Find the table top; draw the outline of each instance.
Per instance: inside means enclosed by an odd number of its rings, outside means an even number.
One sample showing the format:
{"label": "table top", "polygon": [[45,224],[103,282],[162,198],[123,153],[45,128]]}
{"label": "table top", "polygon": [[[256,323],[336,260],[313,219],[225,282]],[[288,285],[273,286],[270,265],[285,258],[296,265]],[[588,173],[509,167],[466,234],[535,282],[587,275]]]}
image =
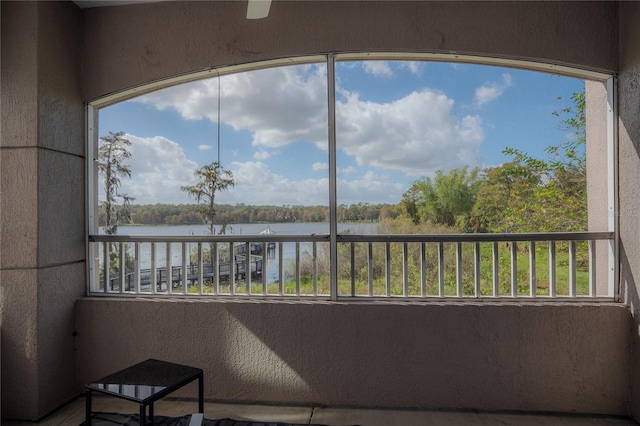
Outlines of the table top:
{"label": "table top", "polygon": [[202,376],[202,369],[187,366],[154,359],[150,359],[109,375],[86,385],[88,389],[142,403],[156,400],[160,397],[169,393]]}

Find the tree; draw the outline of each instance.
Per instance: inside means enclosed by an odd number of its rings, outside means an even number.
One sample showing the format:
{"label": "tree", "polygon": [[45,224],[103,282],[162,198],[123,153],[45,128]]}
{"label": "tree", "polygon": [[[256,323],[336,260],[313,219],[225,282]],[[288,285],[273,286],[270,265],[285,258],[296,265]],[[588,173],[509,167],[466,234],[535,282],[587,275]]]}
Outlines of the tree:
{"label": "tree", "polygon": [[[135,198],[119,194],[118,190],[121,184],[120,177],[131,177],[131,171],[129,166],[124,162],[132,156],[129,150],[131,142],[124,137],[125,133],[121,131],[116,133],[110,132],[108,136],[100,137],[100,141],[98,149],[98,167],[99,175],[103,178],[105,193],[105,199],[102,203],[105,213],[105,234],[112,235],[117,233],[117,228],[123,219],[129,220],[131,219],[129,211],[130,202]],[[117,197],[123,197],[123,208],[119,207],[116,200]]]}
{"label": "tree", "polygon": [[436,225],[440,224],[448,226],[458,225],[462,228],[466,222],[466,217],[475,204],[476,196],[480,183],[478,176],[479,171],[476,167],[469,172],[467,167],[460,169],[453,169],[446,173],[438,169],[433,178],[425,178],[414,181],[411,188],[403,195],[401,205],[405,212],[416,224],[420,222],[428,222]]}
{"label": "tree", "polygon": [[198,203],[202,203],[199,210],[199,213],[209,227],[209,231],[210,235],[214,235],[214,219],[216,215],[215,200],[215,196],[217,192],[224,190],[235,185],[232,172],[224,169],[219,162],[212,162],[211,164],[205,165],[195,171],[194,176],[200,181],[196,184],[191,186],[181,186],[181,190],[186,192],[195,198]]}
{"label": "tree", "polygon": [[[498,166],[482,170],[481,183],[476,197],[476,201],[469,215],[467,229],[474,232],[513,232],[513,215],[507,214],[513,210],[514,199],[532,199],[536,186],[540,184],[540,179],[527,167],[515,161]],[[526,220],[525,217],[520,216],[517,220]]]}
{"label": "tree", "polygon": [[477,200],[470,217],[470,225],[477,232],[538,232],[583,231],[587,229],[586,156],[584,147],[586,140],[585,102],[584,93],[576,93],[571,97],[573,104],[553,114],[560,118],[561,129],[573,132],[573,137],[560,144],[547,147],[544,151],[550,156],[546,159],[539,159],[514,148],[507,148],[502,152],[513,157],[512,161],[496,168],[485,171]]}
{"label": "tree", "polygon": [[[550,157],[545,160],[536,159],[517,150],[507,148],[504,152],[515,157],[516,161],[529,167],[540,178],[540,184],[536,186],[534,194],[535,204],[530,206],[532,210],[531,219],[521,226],[524,232],[533,230],[546,232],[569,231],[585,231],[587,227],[587,194],[586,171],[586,128],[585,95],[583,91],[572,95],[571,99],[573,105],[552,113],[560,119],[560,129],[573,132],[573,137],[560,144],[548,147],[544,150]],[[522,204],[514,206],[522,211]],[[517,215],[519,211],[513,211]]]}

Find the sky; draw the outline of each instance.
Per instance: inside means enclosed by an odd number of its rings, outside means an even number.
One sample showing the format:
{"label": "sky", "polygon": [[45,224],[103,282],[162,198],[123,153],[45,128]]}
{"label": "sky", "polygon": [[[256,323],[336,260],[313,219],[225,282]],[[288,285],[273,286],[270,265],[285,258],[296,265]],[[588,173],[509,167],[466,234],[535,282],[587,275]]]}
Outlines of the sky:
{"label": "sky", "polygon": [[[393,61],[345,61],[336,63],[336,92],[337,204],[370,203],[398,203],[415,180],[433,176],[435,172],[464,167],[492,167],[511,160],[501,152],[507,147],[516,148],[538,158],[546,158],[544,147],[560,144],[574,136],[553,113],[571,105],[571,94],[585,90],[583,80],[518,69],[457,63]],[[99,136],[122,130],[131,142],[131,156],[127,162],[132,172],[131,179],[122,178],[120,193],[135,198],[134,204],[173,204],[196,203],[179,187],[196,183],[193,171],[216,160],[234,175],[235,186],[216,195],[216,203],[258,205],[329,205],[327,89],[326,63],[284,66],[221,76],[174,86],[103,108],[99,112]]]}

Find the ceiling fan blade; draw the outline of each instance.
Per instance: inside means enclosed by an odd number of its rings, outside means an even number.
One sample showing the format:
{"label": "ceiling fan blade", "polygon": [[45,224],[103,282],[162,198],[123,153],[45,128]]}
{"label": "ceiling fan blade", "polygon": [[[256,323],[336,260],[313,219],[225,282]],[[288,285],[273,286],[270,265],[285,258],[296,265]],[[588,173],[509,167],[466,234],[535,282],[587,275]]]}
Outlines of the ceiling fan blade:
{"label": "ceiling fan blade", "polygon": [[248,0],[247,13],[246,19],[258,19],[267,18],[271,4],[271,0]]}

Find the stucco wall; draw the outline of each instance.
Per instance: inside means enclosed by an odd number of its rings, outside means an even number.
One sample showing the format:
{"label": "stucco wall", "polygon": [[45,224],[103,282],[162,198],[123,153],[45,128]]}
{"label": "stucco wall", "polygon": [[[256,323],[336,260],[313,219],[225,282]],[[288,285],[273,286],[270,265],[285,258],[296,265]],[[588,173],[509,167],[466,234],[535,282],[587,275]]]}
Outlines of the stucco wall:
{"label": "stucco wall", "polygon": [[637,24],[640,19],[640,4],[633,2],[623,2],[620,6],[620,72],[618,82],[619,104],[619,180],[620,196],[619,217],[621,241],[620,252],[621,280],[621,292],[625,302],[629,304],[634,318],[633,339],[633,364],[632,411],[635,418],[640,420],[640,346],[640,299],[638,287],[640,283],[640,246],[638,239],[640,223],[640,29]]}
{"label": "stucco wall", "polygon": [[622,414],[627,413],[630,312],[622,305],[453,304],[429,304],[285,302],[114,300],[96,298],[77,301],[79,381],[87,382],[139,361],[152,357],[202,367],[205,372],[205,397],[217,400],[240,402],[249,401],[377,407],[400,407],[502,410],[530,410]]}
{"label": "stucco wall", "polygon": [[84,294],[85,285],[84,176],[84,115],[79,83],[80,75],[81,12],[71,3],[2,2],[2,80],[2,133],[0,145],[1,195],[0,218],[0,313],[2,325],[1,348],[2,416],[9,418],[37,419],[78,395],[73,334],[73,306],[76,299]]}
{"label": "stucco wall", "polygon": [[397,51],[440,52],[518,58],[561,64],[572,64],[595,70],[614,71],[617,65],[617,8],[614,2],[509,2],[347,1],[274,1],[268,20],[245,20],[246,3],[236,1],[196,2],[167,2],[85,10],[85,53],[83,57],[83,86],[85,99],[91,99],[141,84],[214,66],[231,65],[269,59],[318,53],[352,51]]}

